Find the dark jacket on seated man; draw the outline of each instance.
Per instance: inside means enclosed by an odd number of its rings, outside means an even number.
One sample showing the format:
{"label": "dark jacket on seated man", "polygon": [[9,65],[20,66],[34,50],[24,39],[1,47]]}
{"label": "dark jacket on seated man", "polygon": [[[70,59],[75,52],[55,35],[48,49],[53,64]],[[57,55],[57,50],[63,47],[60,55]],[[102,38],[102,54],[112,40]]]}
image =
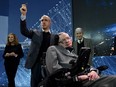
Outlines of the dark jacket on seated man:
{"label": "dark jacket on seated man", "polygon": [[[72,60],[77,60],[78,58],[78,56],[74,53],[73,49],[72,51],[70,51],[65,48],[73,46],[72,45],[72,41],[68,34],[63,32],[62,31],[59,35],[58,45],[54,46],[50,46],[47,51],[46,56],[46,64],[47,68],[51,75],[47,79],[47,85],[44,87],[58,87],[56,86],[62,83],[57,84],[58,80],[51,77],[53,76],[58,75],[56,76],[60,78],[60,74],[61,75],[63,71],[57,71],[63,68],[67,68],[71,69],[72,68],[71,64],[68,63]],[[98,74],[97,70],[95,68],[91,67],[88,73],[86,73],[82,75],[77,75],[78,73],[75,75],[75,80],[70,80],[71,77],[70,76],[70,72],[68,72],[64,75],[69,79],[69,82],[73,82],[70,84],[67,82],[68,85],[65,85],[65,87],[80,87],[77,83],[82,83],[81,86],[82,87],[116,87],[114,86],[116,81],[116,76],[110,76],[100,77]]]}

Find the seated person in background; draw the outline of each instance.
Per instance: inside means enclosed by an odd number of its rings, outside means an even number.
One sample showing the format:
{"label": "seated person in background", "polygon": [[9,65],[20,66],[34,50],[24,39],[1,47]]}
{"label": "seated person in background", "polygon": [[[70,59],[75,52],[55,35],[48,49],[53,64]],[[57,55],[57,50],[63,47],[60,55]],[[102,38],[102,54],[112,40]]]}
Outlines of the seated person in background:
{"label": "seated person in background", "polygon": [[[63,32],[62,32],[58,34],[59,36],[57,43],[58,42],[56,45],[52,46],[49,47],[46,53],[46,65],[49,72],[51,74],[57,70],[61,69],[62,68],[71,68],[71,64],[68,63],[72,60],[77,60],[78,57],[74,52],[72,48],[72,41],[70,37],[67,33]],[[82,87],[115,87],[116,77],[116,76],[110,76],[100,77],[98,74],[97,69],[96,69],[92,67],[91,67],[88,73],[82,75],[76,76],[75,74],[75,78],[77,82],[80,81],[81,81],[82,85]],[[75,86],[67,86],[69,87],[73,87]],[[52,87],[57,87],[55,86],[49,86]],[[54,84],[54,82],[50,82],[53,84]],[[76,87],[79,87],[78,84]],[[54,80],[49,80],[52,81]]]}
{"label": "seated person in background", "polygon": [[92,41],[91,39],[87,38],[84,37],[84,33],[83,29],[79,27],[80,28],[76,28],[75,31],[76,42],[75,40],[73,44],[75,51],[75,52],[78,56],[81,48],[82,47],[90,47],[91,51],[91,52],[89,60],[89,64],[92,65],[93,63],[92,62],[92,58],[94,55],[94,50],[93,46]]}

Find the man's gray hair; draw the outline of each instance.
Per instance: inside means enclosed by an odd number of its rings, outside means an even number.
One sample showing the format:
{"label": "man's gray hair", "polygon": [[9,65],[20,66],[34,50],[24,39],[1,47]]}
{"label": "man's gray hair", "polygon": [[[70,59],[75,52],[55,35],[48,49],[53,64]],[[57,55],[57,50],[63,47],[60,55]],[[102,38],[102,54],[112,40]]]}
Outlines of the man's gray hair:
{"label": "man's gray hair", "polygon": [[78,33],[83,32],[83,29],[79,27],[75,29],[75,33]]}
{"label": "man's gray hair", "polygon": [[64,32],[59,32],[61,33],[57,33],[59,34],[57,35],[68,34]]}

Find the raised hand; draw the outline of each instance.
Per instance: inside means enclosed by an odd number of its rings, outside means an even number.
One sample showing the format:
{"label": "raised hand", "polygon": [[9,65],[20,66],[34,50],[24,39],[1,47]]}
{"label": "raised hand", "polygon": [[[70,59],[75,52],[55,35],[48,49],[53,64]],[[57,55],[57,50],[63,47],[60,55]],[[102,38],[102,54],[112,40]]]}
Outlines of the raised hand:
{"label": "raised hand", "polygon": [[27,7],[26,4],[22,4],[21,9],[20,7],[20,11],[22,15],[26,15],[27,11]]}

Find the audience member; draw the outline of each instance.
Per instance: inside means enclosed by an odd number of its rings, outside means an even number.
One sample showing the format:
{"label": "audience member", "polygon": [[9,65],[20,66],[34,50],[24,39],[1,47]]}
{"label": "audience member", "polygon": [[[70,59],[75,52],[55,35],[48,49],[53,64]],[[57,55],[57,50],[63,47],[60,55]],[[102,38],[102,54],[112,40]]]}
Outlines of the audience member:
{"label": "audience member", "polygon": [[22,58],[24,56],[22,48],[20,43],[19,43],[17,38],[15,34],[11,33],[10,33],[7,38],[7,43],[3,54],[4,62],[5,69],[8,80],[8,87],[15,87],[15,78],[17,70],[20,60],[20,58]]}

